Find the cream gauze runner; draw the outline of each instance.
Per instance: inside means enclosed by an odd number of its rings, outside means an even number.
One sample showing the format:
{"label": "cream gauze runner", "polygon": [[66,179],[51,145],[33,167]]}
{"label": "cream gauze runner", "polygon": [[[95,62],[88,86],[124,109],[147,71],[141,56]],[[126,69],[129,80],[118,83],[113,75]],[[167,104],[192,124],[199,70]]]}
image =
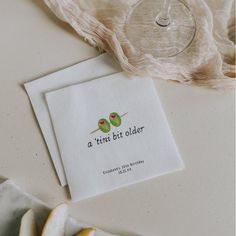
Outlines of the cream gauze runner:
{"label": "cream gauze runner", "polygon": [[[139,0],[44,0],[50,9],[54,12],[57,17],[71,25],[81,37],[92,45],[106,51],[115,58],[124,70],[133,74],[145,75],[149,75],[155,78],[160,78],[168,80],[173,80],[188,84],[194,84],[211,88],[235,88],[236,81],[235,78],[235,10],[235,0],[186,0],[195,18],[197,29],[196,34],[191,46],[175,57],[163,59],[157,59],[149,55],[140,53],[139,49],[133,47],[125,35],[125,25],[126,19],[133,7]],[[150,49],[154,46],[150,44]],[[145,35],[143,37],[145,41]]]}

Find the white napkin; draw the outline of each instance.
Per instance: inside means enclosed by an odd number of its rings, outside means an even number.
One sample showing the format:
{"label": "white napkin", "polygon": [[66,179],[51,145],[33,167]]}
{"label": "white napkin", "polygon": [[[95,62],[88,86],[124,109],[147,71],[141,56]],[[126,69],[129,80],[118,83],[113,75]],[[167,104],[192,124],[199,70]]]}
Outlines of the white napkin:
{"label": "white napkin", "polygon": [[[10,180],[6,180],[1,183],[0,179],[0,236],[19,236],[19,230],[21,218],[25,212],[29,209],[33,209],[35,213],[37,226],[39,232],[41,232],[43,225],[45,222],[50,210],[45,204],[36,198],[24,192],[20,189]],[[89,225],[81,222],[76,221],[73,217],[69,217],[67,221],[66,228],[65,236],[72,236],[83,228],[85,227],[89,227]],[[115,235],[96,229],[96,236],[110,236]]]}
{"label": "white napkin", "polygon": [[[65,170],[73,202],[84,199],[127,185],[172,172],[178,170],[183,169],[184,165],[180,157],[170,130],[152,79],[135,77],[130,78],[124,73],[118,73],[113,75],[72,86],[47,93],[46,97]],[[97,130],[99,122],[101,129]]]}
{"label": "white napkin", "polygon": [[74,84],[92,79],[120,71],[120,69],[116,63],[106,54],[103,54],[95,58],[88,60],[67,68],[54,73],[48,75],[41,78],[25,84],[25,87],[28,94],[41,129],[54,165],[61,185],[63,186],[67,184],[63,166],[61,160],[60,154],[58,150],[57,144],[51,123],[50,118],[44,96],[44,93],[52,90],[61,88],[69,85]]}

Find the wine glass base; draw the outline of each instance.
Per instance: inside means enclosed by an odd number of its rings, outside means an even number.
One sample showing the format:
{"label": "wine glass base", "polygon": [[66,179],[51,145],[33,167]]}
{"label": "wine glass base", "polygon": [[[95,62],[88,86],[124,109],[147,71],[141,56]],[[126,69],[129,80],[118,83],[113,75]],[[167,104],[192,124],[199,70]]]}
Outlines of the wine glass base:
{"label": "wine glass base", "polygon": [[126,36],[133,47],[137,50],[144,54],[151,54],[154,58],[165,57],[172,57],[177,55],[182,52],[190,45],[194,38],[196,31],[196,27],[195,20],[190,10],[182,1],[178,0],[172,0],[170,12],[170,24],[166,26],[161,26],[156,23],[156,18],[163,6],[165,0],[141,0],[132,8],[127,17],[125,28]]}

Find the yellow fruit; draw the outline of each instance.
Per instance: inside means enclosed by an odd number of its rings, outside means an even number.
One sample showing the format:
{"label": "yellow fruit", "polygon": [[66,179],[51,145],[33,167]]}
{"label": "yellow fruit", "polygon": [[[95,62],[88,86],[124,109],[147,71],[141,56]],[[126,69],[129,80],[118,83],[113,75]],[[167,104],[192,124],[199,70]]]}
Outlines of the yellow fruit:
{"label": "yellow fruit", "polygon": [[92,228],[86,228],[76,234],[76,236],[94,236],[95,234],[95,232],[96,230]]}
{"label": "yellow fruit", "polygon": [[23,216],[21,220],[20,230],[19,232],[19,236],[37,236],[36,229],[35,219],[33,210],[28,210]]}
{"label": "yellow fruit", "polygon": [[61,204],[54,208],[49,215],[45,224],[42,232],[42,236],[64,236],[65,226],[66,221],[68,216],[68,208],[66,204]]}

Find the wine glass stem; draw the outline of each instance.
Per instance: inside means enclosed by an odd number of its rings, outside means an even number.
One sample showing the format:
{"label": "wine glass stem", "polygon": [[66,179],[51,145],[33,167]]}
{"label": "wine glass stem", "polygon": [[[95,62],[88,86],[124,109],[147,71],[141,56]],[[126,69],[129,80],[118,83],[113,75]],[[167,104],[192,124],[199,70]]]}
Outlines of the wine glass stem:
{"label": "wine glass stem", "polygon": [[170,12],[171,6],[171,1],[173,0],[164,0],[164,3],[162,8],[160,12],[157,16],[155,20],[158,25],[164,27],[168,26],[171,22]]}

